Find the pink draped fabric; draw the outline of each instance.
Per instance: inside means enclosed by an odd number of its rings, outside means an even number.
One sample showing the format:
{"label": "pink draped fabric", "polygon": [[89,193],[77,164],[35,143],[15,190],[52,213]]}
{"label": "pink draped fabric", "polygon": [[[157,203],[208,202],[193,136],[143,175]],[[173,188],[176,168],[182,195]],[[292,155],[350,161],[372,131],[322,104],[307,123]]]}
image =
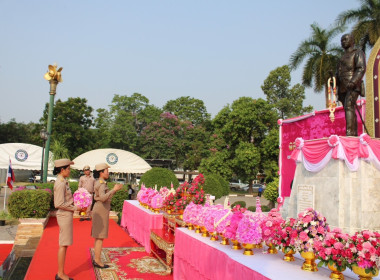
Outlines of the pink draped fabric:
{"label": "pink draped fabric", "polygon": [[[173,276],[174,280],[268,280],[266,279],[318,280],[329,279],[330,272],[329,269],[321,267],[317,273],[311,273],[300,269],[304,260],[296,253],[294,262],[286,262],[282,259],[284,255],[281,251],[274,255],[263,253],[263,249],[254,249],[254,256],[243,256],[243,250],[234,250],[229,246],[222,246],[219,241],[213,241],[185,228],[177,228],[175,236],[174,263]],[[345,273],[345,279],[355,279],[353,273],[349,271]]]}
{"label": "pink draped fabric", "polygon": [[[189,230],[177,228],[176,231],[176,236],[174,256],[174,261],[173,276],[174,280],[188,280],[192,279],[201,280],[212,280],[216,279],[221,280],[237,279],[252,280],[266,280],[270,279],[248,267],[232,259],[224,252],[210,246],[184,232]],[[238,252],[242,255],[242,251]]]}
{"label": "pink draped fabric", "polygon": [[[338,106],[335,111],[335,119],[332,123],[329,117],[330,113],[328,109],[314,112],[311,114],[290,119],[284,120],[279,120],[280,128],[280,147],[281,151],[279,161],[281,180],[281,194],[283,197],[290,196],[291,186],[293,180],[296,167],[295,161],[291,159],[292,150],[296,138],[300,137],[305,140],[319,139],[333,135],[345,136],[345,117],[343,106]],[[318,154],[313,157],[316,161],[320,161],[331,150],[327,144],[323,146],[318,146],[319,151],[314,150]],[[365,100],[360,100],[358,103],[358,107],[364,118],[365,106]],[[359,115],[356,112],[358,123],[358,134],[363,133],[363,125]]]}
{"label": "pink draped fabric", "polygon": [[143,246],[144,246],[147,253],[150,253],[150,235],[151,229],[161,229],[163,226],[163,214],[155,214],[139,205],[139,202],[136,200],[125,200],[123,206],[121,222],[121,227],[127,228],[130,235],[132,237]]}
{"label": "pink draped fabric", "polygon": [[339,137],[335,135],[330,136],[328,139],[322,139],[305,141],[301,138],[297,138],[295,142],[296,144],[296,148],[290,157],[298,162],[303,162],[304,166],[308,171],[317,172],[324,168],[331,159],[337,159],[345,161],[346,165],[350,171],[357,171],[359,167],[359,160],[362,159],[367,161],[373,163],[376,168],[380,170],[380,141],[376,139],[371,139],[367,134],[363,133],[358,137]]}

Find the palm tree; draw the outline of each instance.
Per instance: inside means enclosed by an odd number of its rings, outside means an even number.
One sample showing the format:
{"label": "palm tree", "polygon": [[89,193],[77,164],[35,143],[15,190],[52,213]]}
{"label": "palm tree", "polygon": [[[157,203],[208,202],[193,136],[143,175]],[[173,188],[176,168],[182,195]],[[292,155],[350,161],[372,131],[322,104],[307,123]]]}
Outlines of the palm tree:
{"label": "palm tree", "polygon": [[329,29],[323,29],[316,23],[311,24],[312,33],[310,38],[301,42],[297,50],[290,56],[290,66],[291,70],[295,70],[304,60],[307,60],[303,70],[302,83],[305,87],[311,87],[314,82],[313,88],[316,92],[320,92],[325,88],[326,107],[328,107],[328,99],[326,83],[328,79],[331,75],[331,71],[335,72],[336,66],[339,59],[343,52],[341,47],[331,42],[335,36],[343,31],[343,27],[333,27]]}
{"label": "palm tree", "polygon": [[347,23],[354,22],[352,33],[354,37],[356,43],[358,43],[363,51],[368,47],[372,48],[380,36],[380,0],[360,0],[361,4],[360,8],[356,10],[350,10],[343,12],[338,16],[337,20],[338,24],[343,25]]}

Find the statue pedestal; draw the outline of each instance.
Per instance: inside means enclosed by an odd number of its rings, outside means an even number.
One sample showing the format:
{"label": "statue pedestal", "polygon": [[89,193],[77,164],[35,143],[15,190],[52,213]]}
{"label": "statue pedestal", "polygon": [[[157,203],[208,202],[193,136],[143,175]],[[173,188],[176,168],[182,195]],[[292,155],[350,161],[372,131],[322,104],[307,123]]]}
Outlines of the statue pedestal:
{"label": "statue pedestal", "polygon": [[375,168],[373,164],[362,159],[359,159],[359,167],[357,171],[353,172],[348,169],[344,161],[336,159],[331,159],[325,167],[320,171],[315,173],[307,171],[302,162],[298,162],[297,165],[291,195],[284,205],[284,214],[288,217],[296,218],[301,206],[307,206],[310,202],[316,210],[326,217],[327,221],[331,228],[337,227],[341,228],[344,232],[352,234],[358,231],[365,229],[380,231],[380,171]]}

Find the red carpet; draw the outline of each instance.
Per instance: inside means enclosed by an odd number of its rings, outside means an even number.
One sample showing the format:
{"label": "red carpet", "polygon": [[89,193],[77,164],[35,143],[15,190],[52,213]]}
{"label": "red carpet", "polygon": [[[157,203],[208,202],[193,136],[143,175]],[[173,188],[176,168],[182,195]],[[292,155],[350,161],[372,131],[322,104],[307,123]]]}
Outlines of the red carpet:
{"label": "red carpet", "polygon": [[[95,268],[95,272],[97,280],[145,279],[154,280],[168,280],[173,278],[169,271],[155,258],[146,253],[144,247],[135,247],[123,248],[117,247],[119,248],[103,248],[101,258],[103,262],[108,264],[111,266],[106,269]],[[91,255],[94,256],[93,250],[91,247]]]}
{"label": "red carpet", "polygon": [[[68,247],[65,268],[65,273],[76,280],[87,280],[96,279],[92,264],[89,249],[93,248],[94,240],[91,236],[91,227],[92,223],[88,221],[79,222],[79,219],[74,219],[74,241],[73,245]],[[51,217],[46,227],[25,277],[26,280],[53,280],[57,271],[57,260],[58,244],[59,228],[55,217]],[[139,245],[134,241],[112,220],[110,220],[109,227],[109,234],[108,238],[104,240],[103,247],[135,247]]]}
{"label": "red carpet", "polygon": [[3,263],[10,253],[13,247],[13,244],[0,244],[0,265],[4,264]]}

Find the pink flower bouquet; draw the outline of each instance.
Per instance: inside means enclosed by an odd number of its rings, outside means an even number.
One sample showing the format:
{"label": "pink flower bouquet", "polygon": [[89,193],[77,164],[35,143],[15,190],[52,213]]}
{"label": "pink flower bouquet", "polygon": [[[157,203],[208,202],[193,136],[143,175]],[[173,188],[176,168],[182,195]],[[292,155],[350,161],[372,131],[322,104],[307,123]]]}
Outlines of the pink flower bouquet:
{"label": "pink flower bouquet", "polygon": [[232,210],[233,213],[232,214],[230,221],[230,223],[226,225],[225,232],[224,236],[229,239],[234,240],[236,240],[236,232],[241,219],[243,218],[243,213],[244,213],[246,209],[245,208],[241,208],[240,205],[236,205]]}
{"label": "pink flower bouquet", "polygon": [[73,197],[74,201],[74,205],[78,207],[80,209],[84,209],[88,207],[92,204],[92,195],[84,188],[79,188],[78,190],[74,192]]}
{"label": "pink flower bouquet", "polygon": [[137,194],[137,200],[141,202],[141,196],[145,193],[146,189],[144,183],[143,185],[142,183],[141,188]]}
{"label": "pink flower bouquet", "polygon": [[275,246],[280,246],[281,244],[281,229],[282,231],[281,225],[284,221],[278,209],[274,208],[272,209],[271,209],[266,218],[261,224],[262,233],[263,239],[267,244],[271,243]]}
{"label": "pink flower bouquet", "polygon": [[216,232],[224,235],[226,230],[227,224],[229,226],[232,215],[232,213],[230,209],[225,209],[218,211],[215,217],[214,223],[215,223],[216,228]]}
{"label": "pink flower bouquet", "polygon": [[252,213],[248,211],[243,215],[243,216],[238,225],[236,232],[236,238],[240,243],[253,244],[258,244],[262,242],[262,231],[259,223],[256,222]]}
{"label": "pink flower bouquet", "polygon": [[298,235],[297,231],[294,227],[296,220],[297,219],[291,218],[289,220],[285,221],[281,224],[281,232],[279,232],[281,240],[281,245],[280,245],[284,250],[285,254],[286,253],[290,250],[296,251],[295,250],[294,243]]}
{"label": "pink flower bouquet", "polygon": [[364,268],[366,273],[370,273],[371,271],[374,275],[376,271],[380,266],[380,233],[374,232],[368,230],[364,230],[360,232],[356,232],[353,236],[351,236],[348,241],[348,248],[345,252],[348,259],[349,265],[352,269],[352,266],[356,265],[361,268]]}
{"label": "pink flower bouquet", "polygon": [[163,202],[164,200],[161,194],[158,193],[152,197],[151,202],[151,207],[155,209],[159,209],[163,207]]}
{"label": "pink flower bouquet", "polygon": [[217,215],[218,211],[222,210],[221,205],[211,205],[206,213],[206,216],[204,220],[204,225],[208,232],[213,233],[215,232],[215,218]]}
{"label": "pink flower bouquet", "polygon": [[331,265],[334,263],[339,271],[344,271],[348,264],[348,259],[352,259],[352,253],[348,246],[348,240],[350,236],[347,234],[341,232],[343,231],[339,228],[336,228],[332,231],[326,233],[325,238],[320,242],[316,240],[314,244],[316,251],[316,256],[321,260],[318,264],[319,267],[330,264]]}
{"label": "pink flower bouquet", "polygon": [[314,242],[321,242],[324,238],[326,234],[329,230],[328,224],[326,222],[326,218],[317,211],[311,208],[307,208],[304,212],[298,214],[298,217],[294,226],[295,230],[296,230],[298,235],[295,240],[294,245],[296,250],[300,252],[315,252]]}

